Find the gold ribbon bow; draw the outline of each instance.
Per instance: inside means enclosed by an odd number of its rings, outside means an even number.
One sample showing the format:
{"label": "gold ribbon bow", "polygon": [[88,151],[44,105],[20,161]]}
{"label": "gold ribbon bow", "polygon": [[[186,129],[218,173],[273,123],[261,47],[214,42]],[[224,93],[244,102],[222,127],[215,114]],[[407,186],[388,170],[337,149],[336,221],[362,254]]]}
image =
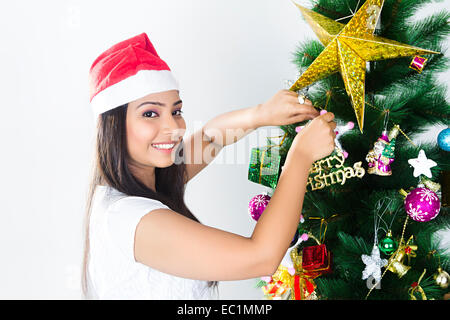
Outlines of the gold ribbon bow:
{"label": "gold ribbon bow", "polygon": [[420,285],[420,283],[426,272],[426,270],[425,268],[423,272],[416,283],[415,281],[408,290],[409,295],[411,300],[417,300],[416,296],[414,294],[417,292],[419,292],[422,300],[427,300],[426,294],[425,293],[423,289]]}
{"label": "gold ribbon bow", "polygon": [[404,246],[405,247],[400,250],[404,250],[404,251],[408,258],[408,264],[410,264],[410,259],[411,257],[415,258],[417,255],[415,251],[418,249],[418,246],[414,244],[410,244],[410,243],[413,239],[413,238],[412,234],[411,236],[408,240]]}
{"label": "gold ribbon bow", "polygon": [[[326,232],[327,230],[328,220],[338,216],[338,214],[335,214],[331,216],[325,219],[326,218],[320,217],[309,217],[310,220],[315,220],[313,219],[319,220],[320,218],[320,224],[318,245],[324,243],[325,239]],[[322,229],[324,225],[324,230],[322,234]],[[317,239],[316,240],[317,242]]]}

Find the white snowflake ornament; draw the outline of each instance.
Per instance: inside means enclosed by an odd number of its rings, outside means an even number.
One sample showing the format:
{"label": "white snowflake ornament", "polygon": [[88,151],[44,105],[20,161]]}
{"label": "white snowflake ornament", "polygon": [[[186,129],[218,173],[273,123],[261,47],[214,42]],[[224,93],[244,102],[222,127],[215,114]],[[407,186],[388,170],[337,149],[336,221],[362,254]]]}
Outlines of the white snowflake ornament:
{"label": "white snowflake ornament", "polygon": [[368,279],[371,275],[378,283],[381,279],[381,267],[383,267],[387,265],[388,261],[385,259],[381,259],[380,256],[380,252],[378,247],[375,243],[374,245],[370,256],[362,254],[361,258],[363,262],[366,266],[362,273],[362,278],[363,280]]}
{"label": "white snowflake ornament", "polygon": [[431,179],[432,175],[430,168],[431,168],[437,165],[437,163],[436,162],[432,160],[427,158],[425,153],[424,150],[420,150],[419,153],[418,157],[413,159],[409,159],[408,162],[410,165],[414,167],[413,177],[417,177],[422,174]]}

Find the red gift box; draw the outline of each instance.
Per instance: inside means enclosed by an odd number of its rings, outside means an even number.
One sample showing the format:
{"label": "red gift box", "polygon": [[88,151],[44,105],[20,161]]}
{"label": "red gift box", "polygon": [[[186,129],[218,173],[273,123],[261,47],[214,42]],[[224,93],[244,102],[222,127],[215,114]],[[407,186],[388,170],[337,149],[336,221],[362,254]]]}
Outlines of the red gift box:
{"label": "red gift box", "polygon": [[303,248],[302,255],[302,266],[304,270],[316,272],[320,272],[320,274],[331,272],[331,252],[327,251],[325,243],[320,245],[311,246]]}

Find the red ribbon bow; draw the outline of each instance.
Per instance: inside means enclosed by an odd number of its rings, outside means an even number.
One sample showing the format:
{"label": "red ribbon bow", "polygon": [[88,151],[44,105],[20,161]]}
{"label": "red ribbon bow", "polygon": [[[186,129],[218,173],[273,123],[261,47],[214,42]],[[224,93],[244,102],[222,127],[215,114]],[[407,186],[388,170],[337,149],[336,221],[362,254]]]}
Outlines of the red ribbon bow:
{"label": "red ribbon bow", "polygon": [[294,288],[295,300],[302,300],[303,294],[302,289],[303,289],[300,285],[300,281],[303,280],[305,284],[306,285],[304,289],[308,294],[308,297],[313,291],[314,293],[314,284],[307,279],[306,277],[302,277],[301,275],[295,275],[294,282]]}

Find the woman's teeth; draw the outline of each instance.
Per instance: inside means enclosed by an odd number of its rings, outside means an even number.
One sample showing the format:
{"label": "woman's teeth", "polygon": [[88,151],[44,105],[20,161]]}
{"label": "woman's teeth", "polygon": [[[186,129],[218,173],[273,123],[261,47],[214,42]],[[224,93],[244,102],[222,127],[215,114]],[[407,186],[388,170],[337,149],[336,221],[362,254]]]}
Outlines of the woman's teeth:
{"label": "woman's teeth", "polygon": [[173,148],[175,144],[153,144],[151,145],[157,149],[171,149]]}

